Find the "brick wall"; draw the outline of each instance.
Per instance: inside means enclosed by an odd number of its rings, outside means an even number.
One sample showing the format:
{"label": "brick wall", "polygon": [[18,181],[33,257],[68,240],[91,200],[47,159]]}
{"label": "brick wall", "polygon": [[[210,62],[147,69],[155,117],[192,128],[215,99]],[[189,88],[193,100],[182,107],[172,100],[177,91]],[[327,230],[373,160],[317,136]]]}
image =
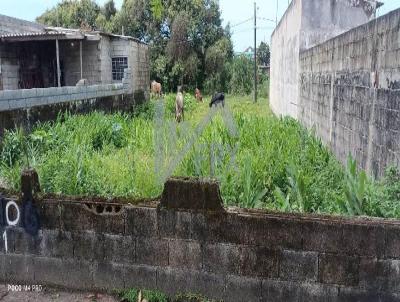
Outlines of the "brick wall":
{"label": "brick wall", "polygon": [[342,162],[346,161],[348,154],[352,154],[361,168],[365,169],[375,176],[381,176],[384,172],[385,168],[392,165],[400,167],[400,90],[400,10],[396,10],[371,22],[356,28],[322,44],[301,53],[300,58],[301,71],[300,78],[300,93],[299,120],[309,128],[315,127],[317,135],[328,145]]}
{"label": "brick wall", "polygon": [[269,301],[273,302],[310,301],[400,301],[400,223],[396,221],[373,219],[353,219],[334,217],[275,214],[261,211],[229,210],[200,208],[190,209],[191,204],[207,206],[209,202],[200,199],[214,200],[214,204],[221,198],[214,198],[215,190],[206,183],[193,183],[191,187],[177,181],[174,193],[164,191],[161,203],[157,201],[135,205],[124,205],[111,201],[106,202],[100,199],[96,202],[73,199],[42,199],[38,201],[42,229],[37,236],[32,237],[19,227],[7,229],[8,253],[4,252],[4,245],[0,247],[0,279],[5,282],[52,285],[78,289],[108,289],[136,287],[161,290],[170,294],[181,292],[200,293],[209,297],[226,301]]}

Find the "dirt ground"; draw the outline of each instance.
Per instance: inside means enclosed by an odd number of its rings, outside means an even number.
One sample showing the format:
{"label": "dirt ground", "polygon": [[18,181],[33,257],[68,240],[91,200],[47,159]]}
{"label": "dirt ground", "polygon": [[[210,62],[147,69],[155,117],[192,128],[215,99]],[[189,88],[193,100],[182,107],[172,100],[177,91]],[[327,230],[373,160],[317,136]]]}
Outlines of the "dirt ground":
{"label": "dirt ground", "polygon": [[3,302],[115,302],[120,301],[112,296],[106,294],[102,294],[87,292],[71,292],[63,290],[51,288],[45,288],[40,291],[28,291],[22,288],[21,290],[14,288],[14,291],[10,289],[8,285],[0,285],[0,301]]}

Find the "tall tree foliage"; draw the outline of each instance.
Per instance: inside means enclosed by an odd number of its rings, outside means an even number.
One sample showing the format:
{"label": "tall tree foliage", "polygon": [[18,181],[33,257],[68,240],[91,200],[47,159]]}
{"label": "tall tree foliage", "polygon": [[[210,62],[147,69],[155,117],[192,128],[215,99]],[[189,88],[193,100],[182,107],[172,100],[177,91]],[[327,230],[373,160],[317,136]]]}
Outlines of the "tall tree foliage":
{"label": "tall tree foliage", "polygon": [[261,42],[260,45],[257,50],[257,60],[259,65],[263,65],[266,66],[270,64],[270,49],[268,44],[264,42]]}
{"label": "tall tree foliage", "polygon": [[223,28],[217,0],[124,0],[121,10],[117,11],[113,1],[109,1],[101,8],[92,0],[64,0],[52,9],[47,11],[37,19],[39,22],[53,26],[80,27],[110,31],[117,34],[131,35],[140,39],[150,45],[151,78],[162,82],[165,90],[175,90],[177,85],[183,84],[190,89],[197,87],[202,88],[206,85],[211,90],[225,90],[227,81],[226,63],[232,60],[233,50],[229,30]]}
{"label": "tall tree foliage", "polygon": [[64,0],[53,8],[47,11],[43,14],[37,18],[37,22],[51,26],[58,26],[74,28],[95,29],[96,27],[96,20],[101,12],[100,11],[100,7],[94,1],[90,0],[81,0],[77,1],[71,0]]}

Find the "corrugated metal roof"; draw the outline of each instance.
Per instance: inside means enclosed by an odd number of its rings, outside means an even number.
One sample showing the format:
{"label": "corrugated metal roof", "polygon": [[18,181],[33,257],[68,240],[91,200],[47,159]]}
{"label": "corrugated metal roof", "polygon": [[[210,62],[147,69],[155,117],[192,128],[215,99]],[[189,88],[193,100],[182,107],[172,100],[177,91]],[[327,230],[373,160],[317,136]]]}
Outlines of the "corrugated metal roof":
{"label": "corrugated metal roof", "polygon": [[12,33],[2,34],[1,33],[0,38],[5,38],[22,37],[29,37],[48,36],[58,36],[65,35],[65,33],[55,32],[25,32],[23,33]]}
{"label": "corrugated metal roof", "polygon": [[47,27],[43,30],[45,31],[35,32],[6,33],[0,33],[0,40],[5,41],[22,41],[37,40],[56,39],[57,37],[61,39],[80,39],[95,40],[99,40],[101,35],[122,39],[132,40],[136,42],[146,44],[138,39],[130,36],[125,36],[114,34],[109,33],[101,31],[83,31],[79,29],[73,29],[58,27]]}

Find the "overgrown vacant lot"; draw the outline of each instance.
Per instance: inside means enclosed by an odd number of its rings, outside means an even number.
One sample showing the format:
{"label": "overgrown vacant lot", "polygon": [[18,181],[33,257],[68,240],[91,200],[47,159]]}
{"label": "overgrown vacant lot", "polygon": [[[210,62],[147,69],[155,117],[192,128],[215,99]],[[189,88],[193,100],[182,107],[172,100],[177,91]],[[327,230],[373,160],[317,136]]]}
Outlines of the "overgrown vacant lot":
{"label": "overgrown vacant lot", "polygon": [[[35,167],[39,173],[43,191],[71,195],[127,196],[135,198],[156,197],[160,195],[162,187],[160,163],[165,168],[182,154],[182,160],[173,171],[173,175],[186,176],[214,177],[220,179],[223,198],[226,205],[232,205],[290,211],[393,217],[400,217],[400,177],[395,169],[388,170],[387,176],[379,182],[371,180],[355,170],[352,160],[345,169],[313,134],[307,131],[292,119],[278,119],[270,113],[266,99],[253,104],[250,97],[228,97],[227,107],[232,112],[237,130],[237,135],[232,135],[232,125],[227,127],[220,110],[197,137],[195,130],[210,110],[207,103],[198,104],[192,97],[185,95],[185,122],[178,125],[174,121],[174,95],[168,95],[165,102],[165,121],[157,124],[154,120],[156,106],[161,106],[160,101],[152,101],[138,108],[134,115],[95,113],[83,116],[62,115],[57,122],[37,125],[28,136],[19,130],[6,133],[1,146],[1,157],[0,176],[12,189],[19,189],[19,175],[22,168],[28,165]],[[187,153],[183,151],[186,144],[193,142]]]}

